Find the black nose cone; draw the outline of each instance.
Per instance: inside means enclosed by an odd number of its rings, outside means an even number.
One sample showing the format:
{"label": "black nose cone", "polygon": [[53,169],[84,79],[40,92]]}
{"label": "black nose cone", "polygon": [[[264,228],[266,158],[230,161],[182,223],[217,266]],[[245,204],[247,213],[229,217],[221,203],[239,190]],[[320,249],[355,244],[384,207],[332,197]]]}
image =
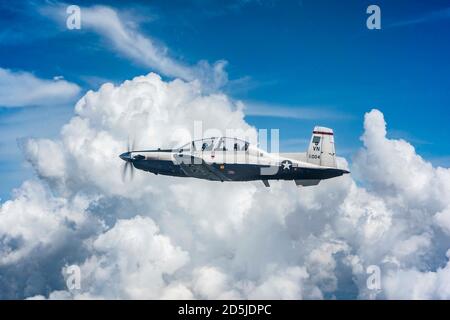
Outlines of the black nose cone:
{"label": "black nose cone", "polygon": [[126,153],[122,153],[119,157],[123,160],[128,162],[132,160],[131,156],[131,152],[124,152]]}

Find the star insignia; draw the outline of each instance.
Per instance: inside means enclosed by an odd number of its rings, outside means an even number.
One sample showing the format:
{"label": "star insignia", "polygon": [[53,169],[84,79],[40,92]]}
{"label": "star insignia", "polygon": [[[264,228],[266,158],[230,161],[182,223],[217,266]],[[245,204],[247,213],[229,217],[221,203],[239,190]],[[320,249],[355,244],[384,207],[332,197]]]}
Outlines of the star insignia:
{"label": "star insignia", "polygon": [[283,170],[289,170],[292,165],[289,161],[284,161],[283,163],[282,161]]}

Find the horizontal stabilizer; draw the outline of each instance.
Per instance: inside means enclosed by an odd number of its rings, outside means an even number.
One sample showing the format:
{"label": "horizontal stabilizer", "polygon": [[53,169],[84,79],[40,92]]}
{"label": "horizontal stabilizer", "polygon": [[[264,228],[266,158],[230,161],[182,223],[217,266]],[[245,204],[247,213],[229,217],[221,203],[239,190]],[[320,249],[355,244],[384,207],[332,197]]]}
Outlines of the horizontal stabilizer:
{"label": "horizontal stabilizer", "polygon": [[319,184],[321,180],[311,179],[306,180],[306,179],[304,180],[295,180],[296,185],[299,186],[314,186]]}

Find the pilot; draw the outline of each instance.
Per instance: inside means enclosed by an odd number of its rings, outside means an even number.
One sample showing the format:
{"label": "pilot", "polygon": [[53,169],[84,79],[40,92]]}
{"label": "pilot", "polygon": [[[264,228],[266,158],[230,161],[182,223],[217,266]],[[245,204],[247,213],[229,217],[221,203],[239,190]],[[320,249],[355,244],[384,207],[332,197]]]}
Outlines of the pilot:
{"label": "pilot", "polygon": [[202,151],[204,151],[208,146],[208,145],[205,141],[202,145]]}
{"label": "pilot", "polygon": [[250,143],[246,142],[244,147],[244,151],[248,151],[249,144]]}
{"label": "pilot", "polygon": [[234,144],[234,151],[238,151],[238,144],[236,141]]}

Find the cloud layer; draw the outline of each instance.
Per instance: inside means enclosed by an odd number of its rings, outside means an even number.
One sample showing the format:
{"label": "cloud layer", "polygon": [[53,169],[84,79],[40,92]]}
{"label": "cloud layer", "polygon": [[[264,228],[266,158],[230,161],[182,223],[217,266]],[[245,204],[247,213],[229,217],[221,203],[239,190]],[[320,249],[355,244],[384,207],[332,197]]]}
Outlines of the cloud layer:
{"label": "cloud layer", "polygon": [[42,79],[28,72],[16,72],[6,69],[0,67],[0,107],[20,107],[42,105],[56,105],[66,103],[76,98],[80,91],[80,87],[73,83],[60,79],[56,80]]}
{"label": "cloud layer", "polygon": [[[121,182],[121,160],[116,156],[124,150],[129,135],[136,137],[138,147],[152,148],[185,143],[192,133],[194,120],[203,120],[203,130],[234,128],[249,132],[255,132],[245,121],[242,106],[222,94],[203,94],[199,83],[177,80],[166,82],[152,73],[117,85],[105,84],[96,92],[90,91],[76,104],[74,117],[62,128],[59,140],[28,140],[24,146],[27,157],[34,168],[38,178],[26,182],[15,193],[13,199],[2,204],[0,211],[0,275],[0,298],[203,298],[304,299],[373,297],[375,293],[366,287],[368,265],[381,267],[381,290],[376,293],[378,298],[450,298],[448,257],[450,229],[450,170],[433,166],[420,157],[407,141],[388,139],[383,114],[376,109],[366,113],[364,123],[363,146],[353,161],[352,169],[358,183],[349,175],[324,182],[314,188],[297,188],[293,183],[279,182],[269,189],[258,182],[240,183],[220,183],[184,178],[163,177],[137,172],[133,183]],[[81,289],[70,291],[65,284],[67,265],[76,264],[81,268]]]}

